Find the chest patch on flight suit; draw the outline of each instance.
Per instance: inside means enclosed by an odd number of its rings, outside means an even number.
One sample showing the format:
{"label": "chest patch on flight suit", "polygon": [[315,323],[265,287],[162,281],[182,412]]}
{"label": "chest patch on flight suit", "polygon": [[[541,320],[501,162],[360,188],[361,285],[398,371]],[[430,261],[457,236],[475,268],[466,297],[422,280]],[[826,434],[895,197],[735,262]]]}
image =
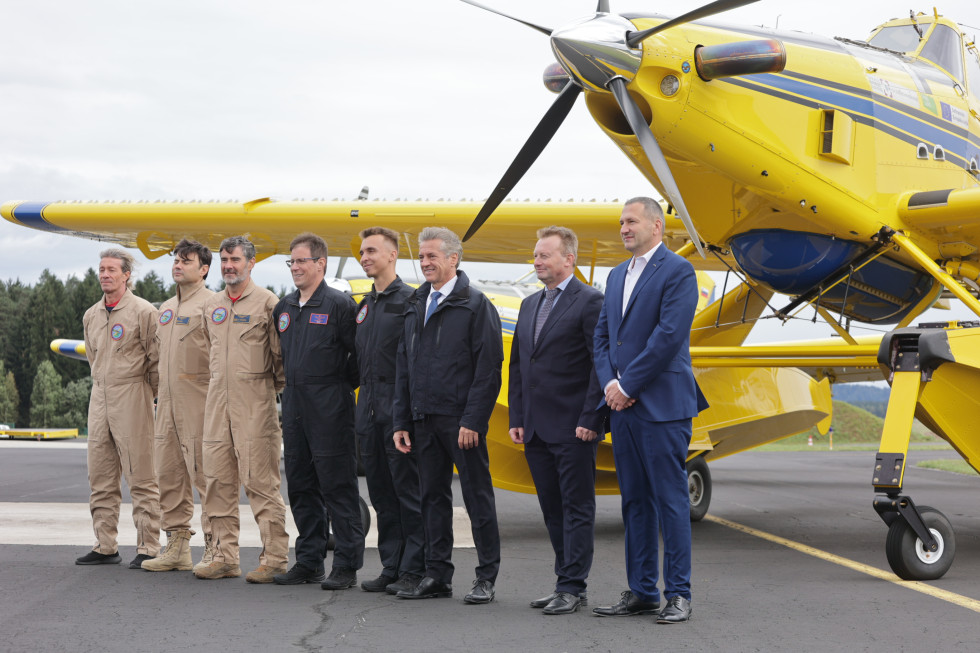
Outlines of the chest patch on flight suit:
{"label": "chest patch on flight suit", "polygon": [[232,318],[234,323],[246,324],[250,322],[250,315],[236,315]]}
{"label": "chest patch on flight suit", "polygon": [[117,341],[123,338],[124,332],[124,328],[121,324],[117,323],[112,326],[110,334],[112,339]]}
{"label": "chest patch on flight suit", "polygon": [[368,313],[368,306],[369,305],[365,304],[356,315],[356,323],[358,324],[362,323],[365,319]]}
{"label": "chest patch on flight suit", "polygon": [[314,324],[324,325],[328,324],[329,314],[323,314],[311,313],[309,323]]}
{"label": "chest patch on flight suit", "polygon": [[172,320],[173,316],[173,311],[170,309],[168,309],[159,315],[159,323],[162,325],[166,325]]}
{"label": "chest patch on flight suit", "polygon": [[177,317],[176,320],[176,324],[179,325],[188,325],[190,320],[189,316],[185,317]]}
{"label": "chest patch on flight suit", "polygon": [[282,313],[279,318],[277,326],[279,332],[281,333],[285,331],[289,327],[291,319],[289,313]]}
{"label": "chest patch on flight suit", "polygon": [[226,320],[227,316],[227,309],[224,307],[217,307],[212,313],[211,317],[212,321],[216,324],[221,324]]}

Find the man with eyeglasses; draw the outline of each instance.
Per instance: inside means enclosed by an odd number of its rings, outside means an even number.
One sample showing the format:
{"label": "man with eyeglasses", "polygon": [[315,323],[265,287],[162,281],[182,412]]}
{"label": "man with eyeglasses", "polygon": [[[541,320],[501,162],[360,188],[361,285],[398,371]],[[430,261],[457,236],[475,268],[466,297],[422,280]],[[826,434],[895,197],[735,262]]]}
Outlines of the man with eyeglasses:
{"label": "man with eyeglasses", "polygon": [[278,300],[275,294],[256,285],[251,279],[251,271],[256,262],[254,245],[242,235],[224,239],[219,248],[221,274],[227,287],[206,301],[203,324],[210,341],[210,381],[205,407],[205,426],[202,450],[206,488],[203,508],[210,517],[214,548],[211,563],[193,568],[195,576],[202,579],[216,579],[240,576],[239,557],[239,485],[243,486],[259,530],[263,546],[258,567],[245,576],[248,583],[271,583],[274,576],[286,570],[288,559],[288,535],[285,530],[285,506],[280,491],[281,482],[279,462],[282,438],[275,398],[284,381],[278,334],[272,312]]}
{"label": "man with eyeglasses", "polygon": [[[355,345],[355,302],[347,295],[328,286],[324,281],[328,245],[316,234],[302,233],[291,241],[289,265],[296,290],[278,302],[273,313],[280,341],[286,379],[282,405],[286,476],[289,503],[299,534],[295,544],[296,564],[287,572],[274,576],[274,583],[285,585],[319,583],[325,591],[351,588],[363,563],[365,537],[361,520],[356,465],[354,418],[354,390],[359,384]],[[325,578],[324,560],[327,549],[327,516],[334,530],[335,543],[332,572]]]}

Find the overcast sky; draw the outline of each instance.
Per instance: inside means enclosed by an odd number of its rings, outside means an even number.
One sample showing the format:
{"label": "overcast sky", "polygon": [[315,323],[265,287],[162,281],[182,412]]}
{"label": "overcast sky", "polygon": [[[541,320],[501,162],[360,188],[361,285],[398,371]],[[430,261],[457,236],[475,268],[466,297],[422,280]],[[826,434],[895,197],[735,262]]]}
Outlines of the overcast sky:
{"label": "overcast sky", "polygon": [[[373,198],[485,198],[555,96],[543,89],[541,73],[554,59],[546,36],[522,25],[453,0],[359,0],[355,2],[217,0],[124,1],[5,0],[0,75],[0,200],[115,199],[353,198],[367,184]],[[624,155],[604,136],[580,102],[512,196],[533,199],[621,199],[654,191]],[[932,5],[876,1],[809,3],[764,0],[724,15],[726,21],[864,39],[877,24],[913,9],[931,12]],[[97,264],[98,243],[26,230],[0,219],[0,279],[18,278],[32,284],[46,267],[63,279]],[[558,27],[593,11],[595,0],[482,0],[485,4],[548,27]],[[699,2],[611,2],[613,11],[654,11],[677,16],[698,6]],[[260,284],[292,287],[281,255],[260,263],[253,274]],[[939,4],[939,11],[966,25],[980,25],[976,2],[957,1]],[[513,278],[525,271],[517,266],[479,266],[473,276]],[[141,264],[140,275],[152,269],[169,280],[169,257]],[[830,330],[819,327],[807,335],[824,336]],[[353,260],[344,272],[361,273]],[[407,261],[401,275],[414,276]]]}

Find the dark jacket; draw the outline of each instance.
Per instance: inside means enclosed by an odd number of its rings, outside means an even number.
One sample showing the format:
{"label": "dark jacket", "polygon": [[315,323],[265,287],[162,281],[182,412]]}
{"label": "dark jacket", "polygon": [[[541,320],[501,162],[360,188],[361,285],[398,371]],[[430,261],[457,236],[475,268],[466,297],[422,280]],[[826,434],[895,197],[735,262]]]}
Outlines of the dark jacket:
{"label": "dark jacket", "polygon": [[[360,302],[356,315],[356,342],[361,385],[356,408],[356,423],[359,432],[367,431],[372,423],[379,422],[391,428],[395,383],[395,369],[398,343],[403,333],[407,301],[416,291],[397,277],[381,294],[372,289]],[[389,430],[387,436],[394,432]]]}
{"label": "dark jacket", "polygon": [[347,295],[328,286],[322,281],[304,307],[299,307],[299,290],[290,293],[275,306],[273,316],[279,332],[287,388],[306,385],[349,384],[351,390],[359,385],[355,343],[355,321],[356,303]]}
{"label": "dark jacket", "polygon": [[457,271],[457,280],[452,292],[438,306],[428,323],[424,325],[424,315],[431,284],[426,282],[409,298],[405,316],[403,336],[398,348],[394,410],[394,430],[412,431],[412,422],[430,414],[458,416],[462,426],[482,434],[487,434],[489,420],[501,387],[501,371],[503,352],[500,318],[495,308],[484,294],[471,287],[465,272]]}
{"label": "dark jacket", "polygon": [[525,443],[537,436],[549,443],[574,443],[576,427],[583,427],[603,435],[603,414],[595,409],[603,395],[593,366],[593,342],[595,326],[601,311],[603,294],[572,277],[543,326],[538,339],[534,342],[534,331],[538,313],[544,297],[544,289],[523,300],[513,338],[508,380],[510,427],[523,427]]}

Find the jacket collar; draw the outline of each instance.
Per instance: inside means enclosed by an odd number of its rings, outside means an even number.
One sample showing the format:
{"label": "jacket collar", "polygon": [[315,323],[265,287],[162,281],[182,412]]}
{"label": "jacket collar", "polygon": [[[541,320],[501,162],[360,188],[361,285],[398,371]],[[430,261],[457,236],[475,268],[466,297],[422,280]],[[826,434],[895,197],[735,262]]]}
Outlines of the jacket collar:
{"label": "jacket collar", "polygon": [[[453,290],[442,303],[457,304],[461,304],[467,302],[470,296],[470,284],[467,275],[461,270],[457,269],[457,279]],[[428,297],[431,287],[431,282],[424,282],[415,292],[412,299],[416,302],[420,302],[424,305]]]}
{"label": "jacket collar", "polygon": [[[323,279],[314,291],[309,300],[303,306],[321,306],[325,292],[326,284],[325,279]],[[288,294],[285,299],[290,304],[299,307],[299,302],[300,292],[298,288],[291,293]]]}

